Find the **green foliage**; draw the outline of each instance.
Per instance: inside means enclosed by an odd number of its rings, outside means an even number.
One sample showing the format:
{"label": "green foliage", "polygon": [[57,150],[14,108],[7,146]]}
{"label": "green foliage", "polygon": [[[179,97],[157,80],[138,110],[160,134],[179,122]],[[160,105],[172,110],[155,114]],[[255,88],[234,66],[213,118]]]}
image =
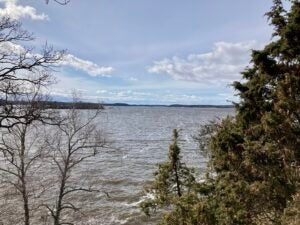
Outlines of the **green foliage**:
{"label": "green foliage", "polygon": [[216,132],[218,128],[220,121],[216,120],[213,120],[201,126],[198,134],[193,137],[196,142],[198,143],[200,151],[200,154],[205,157],[210,157],[211,155],[210,146],[210,142],[213,135],[215,135]]}
{"label": "green foliage", "polygon": [[[285,10],[280,0],[274,0],[274,7],[266,14],[274,28],[274,41],[267,45],[261,50],[255,50],[252,54],[252,65],[245,70],[242,74],[244,82],[234,82],[233,87],[239,92],[240,102],[236,104],[236,116],[232,118],[226,118],[214,129],[204,128],[204,137],[210,136],[208,131],[212,131],[208,149],[210,160],[209,164],[211,169],[203,183],[193,184],[192,194],[176,197],[176,201],[167,202],[173,206],[168,208],[168,212],[165,216],[162,225],[190,224],[197,225],[277,225],[298,224],[299,218],[300,140],[300,2],[296,0],[292,1],[290,11]],[[164,176],[160,169],[156,177]]]}
{"label": "green foliage", "polygon": [[289,202],[288,207],[285,209],[284,214],[282,218],[282,221],[283,225],[296,225],[300,224],[300,187],[298,187],[298,191],[296,193],[292,198],[293,200]]}
{"label": "green foliage", "polygon": [[237,114],[234,120],[224,120],[217,133],[211,140],[211,146],[212,156],[211,161],[217,174],[215,178],[215,199],[217,200],[215,217],[219,224],[280,224],[283,213],[288,204],[293,201],[292,197],[296,191],[299,180],[300,108],[300,66],[299,62],[300,30],[300,5],[299,1],[292,1],[291,12],[286,12],[282,6],[281,1],[276,0],[271,12],[267,14],[275,28],[276,40],[269,44],[262,51],[253,51],[252,58],[253,66],[243,71],[244,83],[235,82],[233,86],[239,91],[241,101],[237,106]]}
{"label": "green foliage", "polygon": [[173,207],[179,203],[182,210],[188,204],[184,204],[184,199],[188,199],[189,194],[190,195],[194,185],[196,184],[192,169],[188,168],[181,160],[180,149],[178,145],[178,133],[176,129],[173,132],[173,143],[170,145],[169,150],[168,161],[165,162],[158,165],[158,170],[154,173],[155,179],[149,187],[146,187],[146,192],[152,196],[153,198],[145,200],[141,205],[142,210],[144,211],[146,215],[150,216],[151,211],[161,208],[166,209],[170,207]]}

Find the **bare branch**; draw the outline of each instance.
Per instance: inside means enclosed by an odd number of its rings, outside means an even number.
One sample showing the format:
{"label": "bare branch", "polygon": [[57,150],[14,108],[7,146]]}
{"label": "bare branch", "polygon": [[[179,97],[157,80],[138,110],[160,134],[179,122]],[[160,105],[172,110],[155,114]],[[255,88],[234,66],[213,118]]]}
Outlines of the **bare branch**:
{"label": "bare branch", "polygon": [[71,179],[76,167],[83,163],[87,159],[96,155],[102,147],[104,147],[106,143],[100,132],[96,129],[95,120],[100,114],[100,109],[90,114],[86,111],[78,110],[76,106],[77,102],[77,98],[74,98],[74,106],[72,109],[62,112],[64,119],[64,121],[57,127],[56,136],[47,142],[50,155],[50,158],[57,167],[58,171],[58,188],[55,203],[55,209],[53,217],[54,225],[67,224],[72,224],[72,221],[66,221],[67,216],[69,212],[68,210],[78,211],[80,208],[74,205],[70,200],[70,196],[74,195],[78,192],[100,192],[100,191],[91,187],[86,188],[78,184],[74,185]]}
{"label": "bare branch", "polygon": [[[71,1],[69,0],[52,0],[55,2],[61,5],[66,5]],[[49,0],[45,0],[46,2],[47,5],[49,2]]]}

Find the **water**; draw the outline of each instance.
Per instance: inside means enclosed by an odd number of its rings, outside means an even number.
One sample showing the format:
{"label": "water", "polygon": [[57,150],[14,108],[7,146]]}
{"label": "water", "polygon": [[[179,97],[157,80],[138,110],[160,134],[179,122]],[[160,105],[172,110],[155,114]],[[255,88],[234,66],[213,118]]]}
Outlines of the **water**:
{"label": "water", "polygon": [[172,136],[172,129],[177,128],[180,132],[180,145],[182,148],[183,160],[190,166],[194,166],[200,175],[205,167],[206,160],[199,153],[198,147],[192,137],[199,129],[200,125],[205,123],[212,119],[224,117],[233,113],[233,109],[221,109],[209,108],[205,109],[197,108],[177,108],[155,107],[109,107],[104,111],[97,124],[106,132],[108,139],[113,141],[110,149],[103,150],[94,160],[87,162],[86,166],[89,170],[88,175],[95,185],[104,192],[109,194],[109,197],[102,193],[92,198],[87,196],[84,200],[92,209],[94,207],[98,209],[88,212],[91,224],[115,225],[124,224],[128,225],[141,224],[154,224],[155,218],[146,218],[140,211],[138,204],[144,198],[143,185],[153,179],[153,173],[157,164],[167,159],[168,149]]}
{"label": "water", "polygon": [[[148,218],[140,212],[139,203],[146,197],[142,187],[151,181],[157,164],[167,159],[168,149],[172,136],[172,132],[174,128],[179,130],[183,159],[188,166],[196,168],[199,177],[203,172],[207,161],[199,153],[199,149],[192,136],[197,134],[200,125],[216,118],[221,118],[234,113],[233,109],[195,108],[142,107],[107,107],[96,121],[98,127],[104,132],[110,146],[104,149],[96,156],[85,161],[72,171],[72,186],[91,187],[101,191],[92,193],[78,192],[68,201],[81,208],[80,212],[75,212],[71,217],[77,225],[118,225],[122,224],[129,225],[151,225],[156,223],[157,217]],[[52,176],[56,176],[55,171],[47,163],[35,174],[31,179],[37,178],[35,182],[55,184]],[[1,213],[6,212],[8,219],[23,215],[16,215],[16,206],[21,207],[23,206],[9,199],[8,205],[2,200],[0,191],[0,202],[5,208],[1,209]],[[46,190],[44,197],[37,200],[52,199],[51,188],[49,194]],[[37,133],[36,137],[43,136]],[[14,191],[11,196],[16,196]],[[7,224],[18,224],[16,223],[3,223]],[[43,224],[36,222],[32,224]]]}

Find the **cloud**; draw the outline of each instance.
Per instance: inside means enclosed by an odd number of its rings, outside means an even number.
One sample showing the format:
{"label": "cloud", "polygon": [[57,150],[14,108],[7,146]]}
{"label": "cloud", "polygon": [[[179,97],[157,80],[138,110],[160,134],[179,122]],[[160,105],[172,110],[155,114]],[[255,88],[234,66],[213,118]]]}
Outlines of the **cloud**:
{"label": "cloud", "polygon": [[[114,68],[110,67],[103,67],[96,64],[90,61],[84,60],[77,57],[71,54],[66,54],[63,58],[58,64],[58,66],[69,66],[75,69],[84,71],[85,72],[91,76],[109,76],[110,74],[114,72]],[[20,54],[25,52],[25,48],[20,45],[10,42],[2,42],[4,43],[0,43],[0,53],[5,54],[10,54],[12,51],[16,54]],[[28,53],[28,56],[33,55],[38,55],[40,54],[34,53]]]}
{"label": "cloud", "polygon": [[191,54],[185,59],[177,57],[163,59],[163,60],[154,62],[154,65],[148,68],[148,72],[153,73],[170,75],[173,79],[178,80],[211,83],[222,81],[229,82],[240,78],[240,72],[249,64],[250,58],[250,50],[258,46],[256,42],[252,41],[250,42],[231,43],[223,42],[219,42],[215,43],[212,51],[207,53],[197,54]]}
{"label": "cloud", "polygon": [[50,92],[54,99],[71,100],[71,91],[85,88],[82,92],[83,101],[112,103],[121,102],[133,104],[230,104],[231,101],[237,101],[237,97],[233,95],[232,89],[224,89],[212,90],[210,87],[210,91],[199,91],[199,89],[184,89],[180,90],[177,88],[170,88],[166,89],[149,86],[136,85],[129,88],[128,86],[111,86],[107,85],[100,80],[92,80],[85,77],[78,76],[74,77],[69,74],[62,73],[57,76],[59,82],[53,85]]}
{"label": "cloud", "polygon": [[64,58],[60,65],[64,65],[73,67],[73,68],[85,71],[87,73],[92,76],[108,76],[112,73],[114,72],[114,68],[110,67],[103,67],[96,64],[90,61],[81,59],[73,55],[69,54],[67,54]]}
{"label": "cloud", "polygon": [[13,53],[17,54],[21,54],[25,52],[25,48],[20,45],[10,42],[6,41],[5,42],[1,42],[0,45],[0,50],[1,54],[9,54],[13,52]]}
{"label": "cloud", "polygon": [[1,17],[6,16],[10,17],[12,19],[19,20],[17,19],[29,17],[34,20],[46,20],[50,18],[45,14],[44,13],[40,14],[37,13],[36,9],[30,6],[26,6],[18,5],[18,0],[0,0],[0,3],[4,3],[4,8],[0,8],[0,15]]}

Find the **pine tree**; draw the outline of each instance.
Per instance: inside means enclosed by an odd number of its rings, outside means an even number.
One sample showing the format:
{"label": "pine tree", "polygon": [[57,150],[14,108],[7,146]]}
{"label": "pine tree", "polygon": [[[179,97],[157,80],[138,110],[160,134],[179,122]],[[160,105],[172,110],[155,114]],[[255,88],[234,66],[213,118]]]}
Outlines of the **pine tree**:
{"label": "pine tree", "polygon": [[[154,197],[144,201],[141,205],[142,210],[144,211],[146,215],[150,216],[151,210],[155,211],[156,209],[163,208],[165,209],[170,208],[177,208],[177,211],[179,211],[180,215],[184,214],[183,206],[181,207],[177,204],[182,204],[182,199],[187,199],[193,188],[193,185],[195,185],[195,178],[193,174],[193,170],[187,167],[182,161],[180,153],[180,149],[178,145],[178,139],[179,137],[178,132],[175,128],[173,131],[173,143],[169,147],[169,153],[167,161],[158,165],[158,170],[154,173],[155,179],[152,183],[145,191]],[[168,214],[164,216],[168,219]]]}

